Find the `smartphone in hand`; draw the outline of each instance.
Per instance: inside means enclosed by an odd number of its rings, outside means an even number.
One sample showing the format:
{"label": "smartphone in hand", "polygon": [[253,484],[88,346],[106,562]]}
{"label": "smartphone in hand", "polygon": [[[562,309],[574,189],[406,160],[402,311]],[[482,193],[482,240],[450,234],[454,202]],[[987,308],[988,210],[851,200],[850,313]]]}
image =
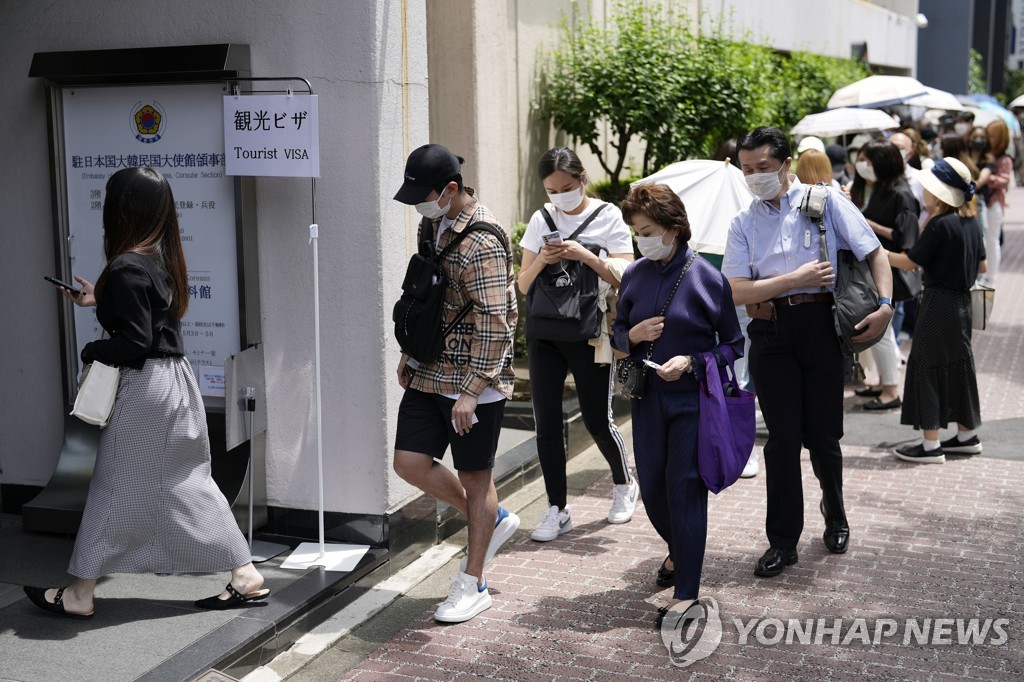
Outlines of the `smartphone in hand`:
{"label": "smartphone in hand", "polygon": [[663,366],[659,364],[647,359],[643,359],[643,363],[649,367],[655,370],[661,370]]}
{"label": "smartphone in hand", "polygon": [[70,292],[74,296],[78,296],[83,293],[82,289],[77,288],[70,284],[49,276],[44,276],[44,279],[49,282]]}
{"label": "smartphone in hand", "polygon": [[563,238],[559,232],[550,232],[542,233],[541,237],[544,242],[545,246],[553,246],[563,243]]}

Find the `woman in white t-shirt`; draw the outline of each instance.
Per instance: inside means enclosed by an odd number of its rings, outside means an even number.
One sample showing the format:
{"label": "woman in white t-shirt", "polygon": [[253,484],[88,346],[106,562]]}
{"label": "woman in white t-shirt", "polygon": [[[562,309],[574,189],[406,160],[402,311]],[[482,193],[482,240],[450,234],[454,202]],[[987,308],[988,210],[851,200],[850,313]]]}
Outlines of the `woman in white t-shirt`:
{"label": "woman in white t-shirt", "polygon": [[[562,398],[567,371],[572,371],[584,424],[610,466],[614,482],[613,504],[607,518],[610,523],[625,523],[632,517],[639,490],[628,468],[626,446],[612,419],[611,405],[613,360],[605,332],[596,340],[567,341],[549,340],[530,333],[527,320],[529,374],[537,437],[537,448],[550,507],[547,514],[531,535],[532,540],[543,542],[552,540],[572,529],[571,513],[567,505],[566,459]],[[590,268],[611,288],[618,289],[622,272],[633,258],[632,235],[617,206],[586,195],[587,176],[579,157],[571,149],[560,147],[549,150],[540,159],[538,172],[550,202],[544,206],[558,232],[551,245],[546,245],[544,235],[553,233],[541,210],[534,213],[521,242],[523,257],[517,284],[526,294],[544,269],[565,259],[578,261]],[[575,239],[602,247],[605,257],[599,256]],[[593,215],[592,220],[573,241],[568,238]]]}

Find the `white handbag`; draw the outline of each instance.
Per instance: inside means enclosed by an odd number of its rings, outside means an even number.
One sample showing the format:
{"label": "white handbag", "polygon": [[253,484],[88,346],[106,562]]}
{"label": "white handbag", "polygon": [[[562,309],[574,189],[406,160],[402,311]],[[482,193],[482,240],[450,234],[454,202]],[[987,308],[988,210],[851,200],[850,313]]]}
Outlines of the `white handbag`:
{"label": "white handbag", "polygon": [[92,362],[85,378],[80,386],[71,415],[76,417],[87,423],[104,427],[108,422],[112,413],[119,385],[120,369],[98,362]]}
{"label": "white handbag", "polygon": [[976,282],[970,290],[972,307],[972,328],[976,330],[986,330],[994,304],[995,289]]}

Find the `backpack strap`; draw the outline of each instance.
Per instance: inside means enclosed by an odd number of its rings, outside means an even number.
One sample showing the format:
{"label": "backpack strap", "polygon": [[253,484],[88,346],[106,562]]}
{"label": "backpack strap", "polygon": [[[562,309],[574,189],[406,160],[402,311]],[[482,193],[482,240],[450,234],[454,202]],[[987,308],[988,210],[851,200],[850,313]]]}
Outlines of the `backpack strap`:
{"label": "backpack strap", "polygon": [[[596,208],[572,234],[566,239],[571,240],[575,240],[596,218],[609,204],[605,203]],[[541,207],[541,213],[551,232],[558,232],[552,217],[545,207]]]}
{"label": "backpack strap", "polygon": [[[437,256],[437,261],[439,265],[444,255],[461,242],[472,231],[485,231],[495,236],[502,245],[505,251],[507,261],[511,262],[512,256],[504,235],[495,225],[482,221],[478,221],[469,225],[447,245]],[[470,300],[459,312],[455,319],[441,331],[446,338],[452,331],[468,314],[472,308],[473,304]]]}

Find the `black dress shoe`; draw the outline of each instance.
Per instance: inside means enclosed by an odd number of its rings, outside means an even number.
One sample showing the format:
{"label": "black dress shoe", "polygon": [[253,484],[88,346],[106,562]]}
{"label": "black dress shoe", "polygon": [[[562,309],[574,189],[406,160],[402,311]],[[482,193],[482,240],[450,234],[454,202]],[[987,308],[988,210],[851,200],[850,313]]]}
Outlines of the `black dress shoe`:
{"label": "black dress shoe", "polygon": [[656,584],[661,587],[670,587],[674,585],[674,569],[669,569],[665,567],[670,558],[671,557],[667,557],[657,571],[656,580]]}
{"label": "black dress shoe", "polygon": [[785,567],[791,565],[796,564],[798,560],[798,555],[797,550],[786,550],[774,548],[769,548],[757,562],[754,571],[755,575],[761,577],[772,577],[781,574]]}
{"label": "black dress shoe", "polygon": [[819,508],[825,520],[825,530],[823,536],[823,540],[826,547],[832,554],[841,554],[846,552],[848,548],[849,538],[849,528],[848,523],[845,517],[837,518],[830,516],[827,510],[824,499],[822,499]]}
{"label": "black dress shoe", "polygon": [[66,611],[63,602],[63,594],[66,588],[61,588],[57,589],[54,602],[46,601],[45,594],[48,588],[42,587],[24,586],[23,589],[26,595],[32,603],[44,611],[60,616],[76,619],[88,619],[92,617],[94,613],[84,614],[78,614]]}

